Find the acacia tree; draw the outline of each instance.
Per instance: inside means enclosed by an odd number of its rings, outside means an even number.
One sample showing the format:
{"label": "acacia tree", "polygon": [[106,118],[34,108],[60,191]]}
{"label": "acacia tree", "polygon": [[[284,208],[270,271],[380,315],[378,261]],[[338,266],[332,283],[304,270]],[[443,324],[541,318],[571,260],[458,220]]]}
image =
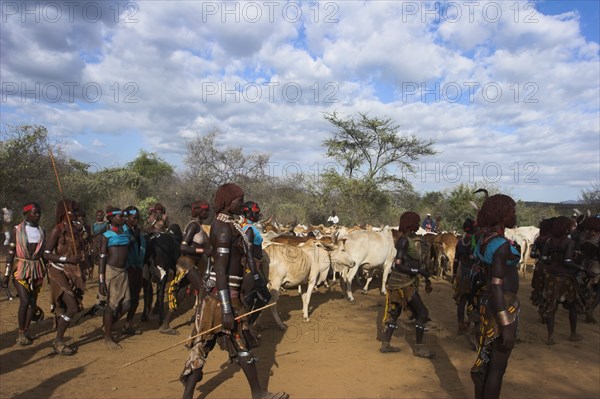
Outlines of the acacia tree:
{"label": "acacia tree", "polygon": [[[351,117],[343,117],[334,112],[325,115],[325,119],[332,124],[335,129],[331,137],[323,141],[327,156],[337,161],[341,170],[328,169],[322,175],[324,186],[322,191],[339,194],[333,196],[330,207],[344,208],[345,214],[351,217],[350,222],[364,223],[368,221],[386,222],[377,216],[390,215],[386,208],[392,203],[389,191],[412,190],[412,185],[402,176],[393,175],[391,169],[395,167],[415,173],[413,162],[422,157],[435,154],[433,147],[433,140],[421,140],[412,135],[402,134],[398,125],[390,118],[370,117],[363,112]],[[344,220],[344,213],[339,216]]]}
{"label": "acacia tree", "polygon": [[412,135],[404,135],[400,133],[400,127],[394,123],[391,118],[370,117],[366,114],[360,112],[354,117],[343,118],[335,112],[325,115],[325,119],[337,129],[333,133],[333,137],[324,140],[323,144],[327,150],[326,155],[338,161],[343,169],[343,175],[351,179],[358,178],[365,181],[369,181],[381,188],[390,185],[394,187],[410,185],[406,179],[391,174],[388,169],[393,166],[398,166],[413,173],[415,172],[413,162],[424,156],[433,155],[437,152],[433,149],[433,140],[421,140]]}

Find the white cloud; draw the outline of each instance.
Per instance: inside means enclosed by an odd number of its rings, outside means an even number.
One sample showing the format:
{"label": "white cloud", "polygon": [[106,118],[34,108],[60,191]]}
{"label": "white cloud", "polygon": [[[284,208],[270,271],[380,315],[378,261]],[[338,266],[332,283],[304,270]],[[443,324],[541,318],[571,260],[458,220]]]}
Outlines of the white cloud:
{"label": "white cloud", "polygon": [[[11,14],[1,28],[2,124],[36,123],[48,126],[52,134],[67,142],[67,151],[87,162],[125,163],[135,156],[139,148],[155,151],[181,167],[187,140],[218,126],[224,133],[221,139],[224,145],[242,145],[249,151],[270,152],[273,162],[297,162],[307,168],[317,162],[324,164],[322,141],[331,130],[322,113],[336,111],[349,115],[360,112],[392,117],[406,132],[424,139],[434,138],[439,154],[425,161],[430,165],[497,162],[504,173],[501,182],[515,186],[522,198],[540,200],[549,195],[558,200],[576,198],[581,181],[597,180],[600,158],[598,45],[581,35],[581,16],[573,12],[555,16],[531,13],[521,2],[516,23],[514,2],[481,2],[471,22],[464,2],[458,21],[436,20],[423,9],[431,3],[416,2],[347,2],[302,4],[302,20],[293,23],[276,7],[271,16],[265,6],[255,16],[244,2],[230,2],[229,7],[239,7],[238,15],[223,13],[221,2],[139,2],[135,23],[124,23],[129,11],[122,11],[117,23],[109,6],[104,7],[102,20],[94,24],[80,16],[72,22],[65,18],[56,23],[24,24]],[[448,180],[414,179],[418,189],[440,190],[453,185]],[[495,23],[480,10],[492,3],[502,7],[502,17]],[[124,151],[112,152],[115,138],[124,134],[135,139]],[[521,182],[527,164],[536,164],[536,185]],[[63,89],[61,100],[50,102],[52,81]],[[463,90],[456,104],[446,98],[457,84]],[[496,103],[488,98],[498,86],[503,93]],[[419,89],[407,97],[406,83],[414,83]],[[468,82],[478,84],[472,99],[468,97]],[[68,81],[80,84],[69,99]],[[519,169],[519,181],[514,184],[514,168]],[[524,23],[526,17],[538,19],[536,23]],[[566,194],[560,194],[556,187],[566,187]],[[99,97],[92,91],[98,87],[103,91]],[[412,4],[422,7],[416,11],[408,7]],[[422,86],[435,93],[421,92]]]}

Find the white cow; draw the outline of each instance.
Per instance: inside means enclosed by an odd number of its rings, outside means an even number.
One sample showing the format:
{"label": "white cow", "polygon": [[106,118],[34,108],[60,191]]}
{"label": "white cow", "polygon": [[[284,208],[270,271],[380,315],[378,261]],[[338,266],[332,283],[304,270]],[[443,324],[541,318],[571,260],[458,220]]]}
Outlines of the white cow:
{"label": "white cow", "polygon": [[539,235],[539,228],[532,226],[527,226],[523,227],[519,227],[511,229],[509,228],[505,228],[505,236],[506,238],[515,242],[521,247],[521,256],[519,264],[519,267],[522,277],[526,278],[526,265],[530,255],[531,247]]}
{"label": "white cow", "polygon": [[[303,305],[303,320],[309,323],[308,313],[310,298],[315,286],[326,279],[330,264],[329,254],[322,245],[314,240],[310,241],[298,247],[285,244],[273,243],[267,244],[264,249],[265,257],[268,261],[266,266],[268,270],[269,282],[268,286],[272,296],[271,302],[276,302],[282,286],[287,288],[299,286]],[[281,329],[287,328],[279,316],[275,305],[271,309],[275,320]]]}
{"label": "white cow", "polygon": [[338,250],[331,253],[331,258],[334,270],[342,270],[342,278],[345,283],[346,289],[346,296],[349,301],[355,301],[352,292],[352,282],[360,266],[367,272],[380,268],[383,270],[381,294],[386,294],[385,283],[391,269],[392,263],[396,253],[391,228],[386,226],[381,232],[367,231],[360,230],[352,232],[345,237],[340,239],[338,243]]}

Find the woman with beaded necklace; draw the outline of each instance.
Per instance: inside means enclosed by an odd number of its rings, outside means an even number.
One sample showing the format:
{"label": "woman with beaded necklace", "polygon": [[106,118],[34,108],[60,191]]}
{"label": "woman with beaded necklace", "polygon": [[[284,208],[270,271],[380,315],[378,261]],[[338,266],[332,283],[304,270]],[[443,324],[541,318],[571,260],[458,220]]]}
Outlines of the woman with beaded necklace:
{"label": "woman with beaded necklace", "polygon": [[28,334],[28,329],[33,318],[38,320],[44,315],[36,304],[37,298],[41,289],[45,272],[45,267],[42,260],[45,237],[43,230],[38,224],[41,216],[41,209],[39,204],[35,202],[29,202],[23,208],[24,221],[15,226],[10,241],[5,273],[3,280],[4,287],[8,284],[10,274],[14,279],[14,284],[17,290],[20,302],[18,313],[19,332],[16,342],[22,345],[30,345],[34,339]]}

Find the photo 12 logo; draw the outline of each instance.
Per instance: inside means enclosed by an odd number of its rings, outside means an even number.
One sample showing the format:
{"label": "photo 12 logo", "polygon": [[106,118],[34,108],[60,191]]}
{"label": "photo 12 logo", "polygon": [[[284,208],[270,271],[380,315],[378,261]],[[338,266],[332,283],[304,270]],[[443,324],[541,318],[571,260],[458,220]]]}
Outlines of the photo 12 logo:
{"label": "photo 12 logo", "polygon": [[488,183],[497,183],[504,179],[504,181],[511,181],[516,184],[520,183],[525,184],[536,184],[540,181],[535,177],[539,171],[539,164],[532,162],[515,162],[507,166],[503,166],[496,162],[488,162],[484,163],[478,162],[464,161],[466,162],[451,162],[411,163],[409,167],[403,167],[401,173],[403,178],[415,179],[423,183],[438,183],[442,182],[455,184],[463,182],[474,183],[482,180]]}
{"label": "photo 12 logo", "polygon": [[23,103],[30,101],[37,103],[74,103],[78,102],[91,103],[98,103],[102,100],[116,103],[135,104],[139,103],[139,99],[137,95],[139,91],[139,85],[135,82],[128,82],[124,83],[114,82],[108,85],[103,86],[96,82],[47,82],[43,83],[39,82],[1,82],[1,102],[6,103],[11,99],[17,99]]}
{"label": "photo 12 logo", "polygon": [[437,82],[433,83],[419,82],[402,82],[401,87],[401,101],[404,103],[414,102],[435,103],[445,102],[450,103],[471,103],[480,102],[492,104],[500,102],[504,96],[508,96],[509,100],[515,103],[534,104],[539,103],[539,99],[535,96],[539,93],[539,87],[537,83],[533,82],[527,82],[523,83],[515,82],[501,84],[497,82],[476,82],[467,81],[463,82],[447,82],[443,83]]}
{"label": "photo 12 logo", "polygon": [[430,2],[402,1],[401,6],[402,22],[406,23],[411,21],[418,20],[423,23],[457,23],[461,22],[476,23],[497,23],[501,21],[510,19],[515,23],[539,23],[538,12],[535,3],[531,2],[507,1],[503,2],[493,1],[487,1],[483,2],[475,1],[466,1]]}
{"label": "photo 12 logo", "polygon": [[201,19],[203,23],[214,21],[224,23],[255,23],[264,22],[273,23],[278,20],[282,20],[288,23],[296,23],[309,20],[314,23],[335,23],[339,22],[338,16],[339,10],[339,4],[336,2],[307,2],[307,3],[291,1],[265,1],[261,2],[251,1],[235,1],[231,2],[219,1],[203,1],[201,7]]}
{"label": "photo 12 logo", "polygon": [[242,102],[253,103],[265,102],[272,103],[338,103],[336,96],[339,90],[338,84],[334,82],[313,82],[309,84],[305,83],[291,82],[264,82],[260,83],[254,82],[202,82],[201,87],[203,103],[214,102],[219,102],[224,103],[231,102],[240,103]]}
{"label": "photo 12 logo", "polygon": [[53,1],[49,2],[29,1],[2,1],[0,10],[2,23],[6,23],[10,21],[17,21],[23,23],[52,23],[67,22],[72,23],[79,19],[90,23],[97,23],[101,21],[111,21],[115,23],[138,23],[139,6],[136,2],[100,1],[84,1],[80,2],[76,1]]}

